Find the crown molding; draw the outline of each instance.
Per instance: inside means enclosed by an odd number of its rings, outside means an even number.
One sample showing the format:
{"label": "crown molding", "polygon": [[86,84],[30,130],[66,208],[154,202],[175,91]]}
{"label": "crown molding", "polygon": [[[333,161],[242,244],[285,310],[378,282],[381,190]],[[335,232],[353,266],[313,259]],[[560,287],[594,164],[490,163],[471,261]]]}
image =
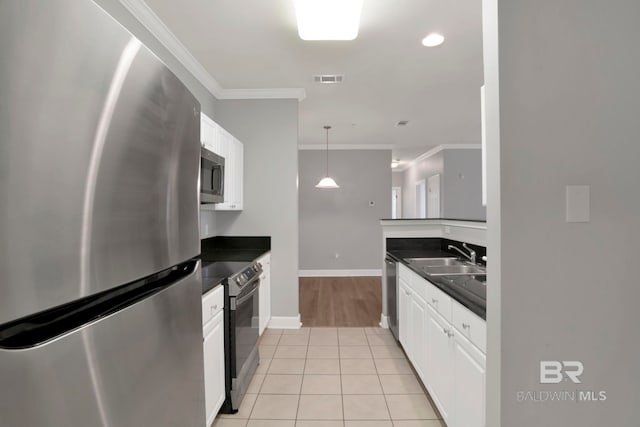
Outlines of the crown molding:
{"label": "crown molding", "polygon": [[483,145],[479,144],[466,143],[464,144],[445,144],[439,145],[431,149],[417,157],[411,161],[402,166],[395,168],[394,172],[402,172],[419,162],[427,159],[439,153],[444,150],[469,149],[481,149]]}
{"label": "crown molding", "polygon": [[[330,150],[391,150],[395,147],[393,145],[385,144],[331,144],[329,147]],[[327,148],[326,144],[302,144],[297,146],[299,150],[324,150]]]}
{"label": "crown molding", "polygon": [[305,90],[301,88],[253,89],[224,89],[190,52],[146,3],[144,0],[119,0],[120,3],[167,49],[216,99],[297,99],[301,102],[306,96]]}

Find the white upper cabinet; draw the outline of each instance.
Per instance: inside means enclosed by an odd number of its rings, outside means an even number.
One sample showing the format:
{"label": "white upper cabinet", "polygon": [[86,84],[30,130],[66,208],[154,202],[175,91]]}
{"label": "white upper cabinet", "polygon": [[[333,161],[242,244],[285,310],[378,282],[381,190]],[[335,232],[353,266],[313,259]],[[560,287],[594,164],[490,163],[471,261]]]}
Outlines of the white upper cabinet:
{"label": "white upper cabinet", "polygon": [[224,188],[224,202],[211,205],[215,210],[234,211],[239,211],[243,209],[243,189],[244,155],[243,144],[236,138],[216,123],[206,115],[201,114],[201,141],[204,147],[225,159]]}

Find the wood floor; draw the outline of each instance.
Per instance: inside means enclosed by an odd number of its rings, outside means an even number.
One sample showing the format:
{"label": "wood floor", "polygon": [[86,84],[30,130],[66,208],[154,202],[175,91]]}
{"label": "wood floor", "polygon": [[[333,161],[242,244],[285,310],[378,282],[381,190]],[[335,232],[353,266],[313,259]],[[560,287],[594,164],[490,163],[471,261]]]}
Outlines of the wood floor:
{"label": "wood floor", "polygon": [[301,321],[305,327],[329,326],[334,327],[363,327],[378,326],[382,309],[381,277],[313,277],[313,278],[299,278],[299,292]]}

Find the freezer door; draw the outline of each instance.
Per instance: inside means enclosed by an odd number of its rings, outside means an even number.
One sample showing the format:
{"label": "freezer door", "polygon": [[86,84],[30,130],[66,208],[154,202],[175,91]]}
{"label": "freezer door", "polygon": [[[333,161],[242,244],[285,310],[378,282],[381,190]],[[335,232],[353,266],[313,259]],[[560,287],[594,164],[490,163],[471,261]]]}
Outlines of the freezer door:
{"label": "freezer door", "polygon": [[[18,329],[0,330],[0,390],[0,412],[3,426],[22,427],[44,426],[51,427],[143,427],[201,427],[205,425],[201,288],[200,270],[197,263],[191,263],[181,280],[163,284],[158,292],[120,310],[83,326],[67,331],[52,339],[44,334],[34,333],[49,322],[27,322],[27,337],[21,337],[22,332],[11,339],[6,338]],[[70,319],[61,312],[57,320],[68,323]],[[42,336],[43,343],[38,342],[37,336]]]}
{"label": "freezer door", "polygon": [[134,37],[94,3],[87,0],[23,0],[0,2],[0,57],[3,65],[0,80],[0,228],[0,323],[55,306],[152,274],[196,256],[200,252],[198,222],[199,207],[200,109],[198,102],[174,74]]}

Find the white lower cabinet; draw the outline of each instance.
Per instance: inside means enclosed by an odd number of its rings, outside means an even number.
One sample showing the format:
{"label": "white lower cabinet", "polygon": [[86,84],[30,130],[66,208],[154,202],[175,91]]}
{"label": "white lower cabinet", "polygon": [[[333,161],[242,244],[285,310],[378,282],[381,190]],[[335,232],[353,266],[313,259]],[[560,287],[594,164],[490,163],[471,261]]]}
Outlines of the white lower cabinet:
{"label": "white lower cabinet", "polygon": [[271,296],[270,273],[270,253],[267,253],[257,260],[262,266],[263,270],[260,277],[259,298],[259,333],[261,336],[268,325],[271,318]]}
{"label": "white lower cabinet", "polygon": [[[486,395],[485,385],[486,371],[486,357],[484,352],[486,336],[486,324],[483,320],[445,294],[434,285],[403,266],[399,264],[399,305],[398,309],[399,335],[400,342],[421,379],[425,385],[448,427],[484,427]],[[427,295],[427,302],[423,299],[422,295]]]}
{"label": "white lower cabinet", "polygon": [[436,312],[432,306],[428,306],[428,312],[427,329],[426,333],[427,337],[427,368],[426,385],[443,418],[448,425],[452,427],[451,421],[454,404],[454,367],[452,335],[451,327],[445,319]]}
{"label": "white lower cabinet", "polygon": [[409,322],[410,305],[411,291],[407,281],[400,277],[398,291],[399,291],[398,300],[398,317],[399,339],[400,342],[411,359],[409,347],[409,337],[413,335],[411,331],[411,326]]}
{"label": "white lower cabinet", "polygon": [[427,325],[427,303],[416,293],[412,293],[409,302],[409,314],[408,323],[410,326],[410,336],[409,340],[410,352],[413,358],[412,362],[415,369],[424,382],[426,376],[427,356],[426,358],[427,346],[427,336],[425,333]]}
{"label": "white lower cabinet", "polygon": [[485,419],[486,387],[485,381],[486,377],[486,356],[468,340],[456,330],[454,340],[454,361],[456,373],[455,378],[455,395],[454,399],[455,405],[454,412],[455,416],[453,425],[463,427],[485,427]]}
{"label": "white lower cabinet", "polygon": [[205,323],[203,328],[204,368],[205,399],[206,419],[206,426],[211,426],[225,399],[225,372],[224,349],[224,321],[223,298],[224,294],[222,286],[219,287],[208,293],[203,298],[203,320]]}

